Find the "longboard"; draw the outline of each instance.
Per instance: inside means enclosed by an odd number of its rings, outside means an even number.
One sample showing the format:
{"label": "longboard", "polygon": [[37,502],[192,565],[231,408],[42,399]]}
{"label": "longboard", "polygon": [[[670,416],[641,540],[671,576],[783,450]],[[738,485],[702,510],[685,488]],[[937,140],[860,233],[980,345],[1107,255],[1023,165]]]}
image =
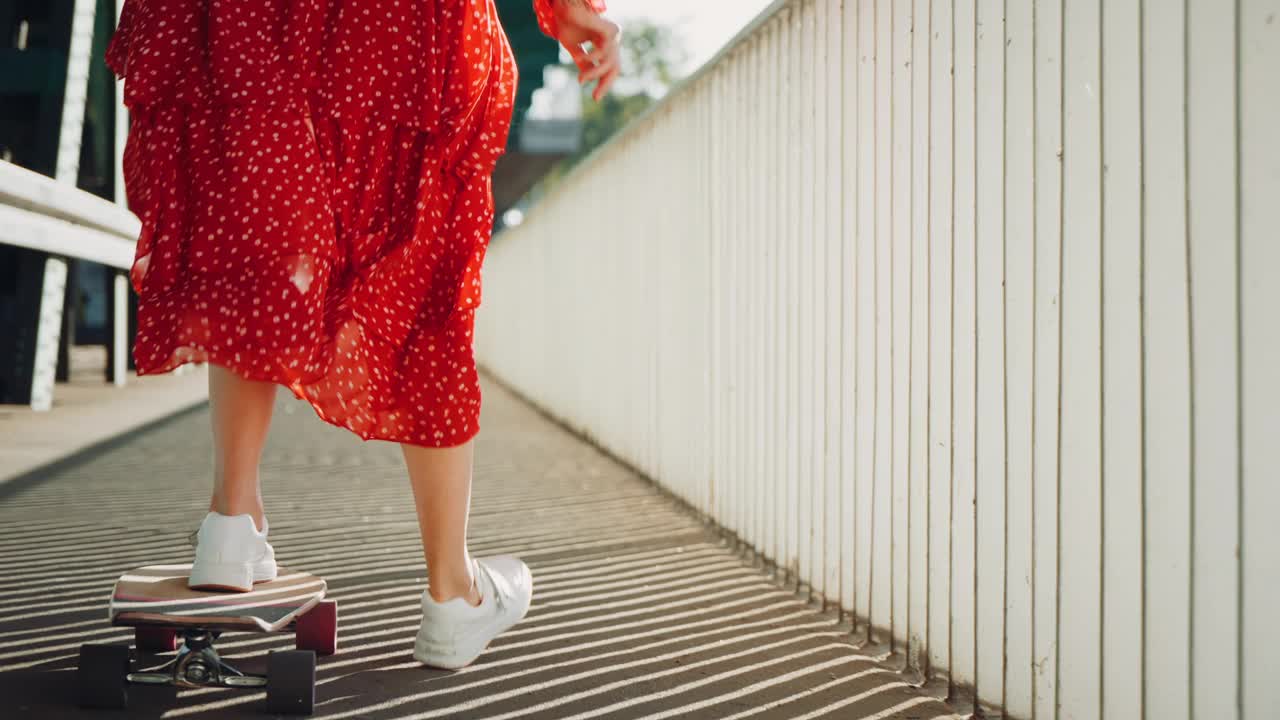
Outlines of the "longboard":
{"label": "longboard", "polygon": [[187,587],[191,564],[147,566],[130,571],[117,580],[110,599],[109,614],[112,625],[180,628],[195,627],[211,630],[277,632],[311,609],[324,598],[327,587],[325,580],[308,573],[291,571],[281,566],[275,580],[256,584],[251,591],[243,592],[193,590]]}
{"label": "longboard", "polygon": [[[77,678],[81,706],[122,709],[126,707],[128,683],[204,687],[265,688],[268,712],[310,714],[314,708],[316,656],[335,653],[337,638],[337,605],[326,598],[327,582],[311,574],[279,568],[276,579],[257,584],[248,592],[192,590],[188,585],[191,564],[145,566],[128,571],[116,581],[109,602],[108,614],[111,625],[134,627],[137,651],[164,652],[177,651],[174,657],[158,667],[133,672],[129,645],[88,643],[81,647]],[[213,644],[224,631],[262,632],[294,631],[296,650],[269,652],[266,676],[246,675],[220,658]]]}

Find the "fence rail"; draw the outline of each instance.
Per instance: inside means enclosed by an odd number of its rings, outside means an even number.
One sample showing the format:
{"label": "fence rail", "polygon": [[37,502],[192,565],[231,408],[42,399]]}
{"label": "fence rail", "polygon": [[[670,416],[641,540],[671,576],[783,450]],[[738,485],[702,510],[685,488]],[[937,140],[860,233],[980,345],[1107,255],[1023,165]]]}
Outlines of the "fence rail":
{"label": "fence rail", "polygon": [[890,644],[912,668],[1015,718],[1280,718],[1280,612],[1280,320],[1280,139],[1280,0],[1089,3],[991,0],[813,0],[777,4],[718,60],[575,172],[518,227],[494,238],[487,261],[476,346],[484,365],[562,420],[647,473],[857,617],[859,633]]}
{"label": "fence rail", "polygon": [[140,225],[138,219],[124,208],[68,184],[4,161],[0,161],[0,242],[50,253],[88,260],[127,270],[132,263]]}

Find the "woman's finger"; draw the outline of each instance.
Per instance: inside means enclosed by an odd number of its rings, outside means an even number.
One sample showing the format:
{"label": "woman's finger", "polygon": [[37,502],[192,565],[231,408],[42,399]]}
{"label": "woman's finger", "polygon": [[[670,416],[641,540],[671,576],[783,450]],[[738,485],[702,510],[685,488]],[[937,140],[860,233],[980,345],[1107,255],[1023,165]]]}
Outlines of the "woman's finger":
{"label": "woman's finger", "polygon": [[590,62],[580,73],[580,80],[585,81],[598,78],[604,74],[609,67],[616,66],[620,63],[620,53],[616,44],[602,46],[586,56]]}
{"label": "woman's finger", "polygon": [[604,96],[604,92],[612,81],[612,78],[617,76],[618,72],[618,65],[613,63],[603,63],[594,71],[588,79],[588,82],[592,81],[596,81],[595,90],[590,92],[592,97],[597,100]]}
{"label": "woman's finger", "polygon": [[615,52],[617,45],[616,39],[609,39],[604,41],[600,46],[593,45],[593,49],[585,54],[585,58],[593,64],[597,64],[605,60],[607,56]]}
{"label": "woman's finger", "polygon": [[607,93],[609,88],[618,74],[619,68],[615,65],[610,72],[600,79],[593,93],[593,98],[598,102]]}
{"label": "woman's finger", "polygon": [[565,45],[566,49],[569,53],[573,61],[582,72],[589,69],[596,64],[588,58],[588,54],[580,45]]}
{"label": "woman's finger", "polygon": [[607,62],[590,65],[585,69],[579,71],[578,76],[579,83],[584,85],[600,77],[608,68]]}
{"label": "woman's finger", "polygon": [[612,55],[610,57],[596,64],[579,74],[582,82],[587,82],[598,79],[618,66]]}

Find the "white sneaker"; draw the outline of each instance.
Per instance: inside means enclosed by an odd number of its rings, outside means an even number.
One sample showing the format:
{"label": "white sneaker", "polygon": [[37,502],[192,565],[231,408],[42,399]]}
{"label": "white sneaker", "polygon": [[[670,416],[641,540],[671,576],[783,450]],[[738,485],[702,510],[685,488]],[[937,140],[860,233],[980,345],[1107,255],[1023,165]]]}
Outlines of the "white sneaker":
{"label": "white sneaker", "polygon": [[273,548],[267,541],[268,526],[265,517],[262,531],[258,531],[250,513],[230,516],[210,511],[199,528],[190,538],[195,546],[195,557],[187,586],[193,589],[251,591],[254,583],[274,580],[278,574]]}
{"label": "white sneaker", "polygon": [[481,654],[492,639],[523,619],[530,606],[532,594],[532,575],[527,565],[511,554],[473,560],[475,578],[481,597],[481,605],[473,606],[462,595],[443,602],[436,601],[427,590],[423,592],[422,605],[423,619],[415,641],[414,657],[423,664],[446,669],[458,669],[469,664]]}

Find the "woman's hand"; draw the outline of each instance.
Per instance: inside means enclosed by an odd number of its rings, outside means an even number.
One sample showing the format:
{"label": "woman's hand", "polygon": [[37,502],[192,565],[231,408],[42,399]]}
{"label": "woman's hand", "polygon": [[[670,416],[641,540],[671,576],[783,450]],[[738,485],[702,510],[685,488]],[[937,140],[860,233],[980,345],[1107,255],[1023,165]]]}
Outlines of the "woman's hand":
{"label": "woman's hand", "polygon": [[[592,96],[597,102],[602,98],[618,74],[620,67],[619,30],[617,25],[597,14],[586,0],[552,0],[559,41],[566,47],[579,70],[579,82],[584,85],[594,80],[598,81]],[[589,42],[592,48],[588,51],[582,46]]]}

